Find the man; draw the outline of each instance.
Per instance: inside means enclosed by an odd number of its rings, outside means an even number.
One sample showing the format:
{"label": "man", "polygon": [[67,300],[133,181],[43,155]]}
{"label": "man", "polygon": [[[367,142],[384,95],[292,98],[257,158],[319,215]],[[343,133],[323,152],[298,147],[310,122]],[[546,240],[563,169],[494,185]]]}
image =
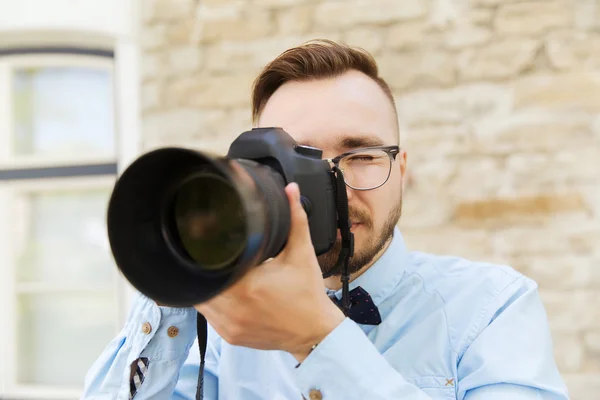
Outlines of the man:
{"label": "man", "polygon": [[105,350],[86,376],[84,399],[194,399],[200,361],[197,349],[190,350],[196,337],[195,312],[200,311],[210,323],[204,383],[204,399],[255,400],[329,399],[333,400],[436,399],[486,400],[567,399],[567,392],[555,364],[547,319],[534,282],[508,267],[472,262],[462,259],[407,251],[396,225],[400,217],[407,153],[399,147],[398,117],[389,87],[378,75],[377,65],[368,53],[328,41],[315,41],[287,51],[267,65],[255,83],[252,100],[255,126],[280,126],[300,143],[324,149],[324,158],[334,159],[344,171],[356,249],[351,265],[352,308],[347,318],[335,303],[341,296],[340,271],[334,270],[340,245],[317,259],[312,248],[306,216],[299,202],[299,189],[293,182],[286,189],[291,208],[292,225],[286,248],[277,257],[247,273],[240,281],[214,299],[186,310],[158,306],[151,300],[139,295],[124,329]]}

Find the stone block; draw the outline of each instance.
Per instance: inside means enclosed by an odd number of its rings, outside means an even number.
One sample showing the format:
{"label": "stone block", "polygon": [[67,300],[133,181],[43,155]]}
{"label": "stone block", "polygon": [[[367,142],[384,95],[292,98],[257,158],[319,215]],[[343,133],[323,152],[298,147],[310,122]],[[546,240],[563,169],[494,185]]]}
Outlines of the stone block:
{"label": "stone block", "polygon": [[242,3],[247,0],[201,0],[203,1],[198,1],[199,4],[200,2],[202,7],[221,7],[231,5],[234,3]]}
{"label": "stone block", "polygon": [[250,7],[246,0],[210,0],[208,1],[204,0],[199,2],[196,11],[196,19],[203,23],[210,21],[212,22],[236,20],[242,18],[245,11]]}
{"label": "stone block", "polygon": [[196,25],[197,21],[189,19],[168,25],[166,32],[166,40],[169,46],[188,46],[192,45],[196,43],[195,32]]}
{"label": "stone block", "polygon": [[193,107],[206,107],[210,108],[217,107],[233,107],[250,106],[251,85],[257,75],[254,73],[235,73],[235,74],[211,76],[204,76],[199,78],[188,95],[188,100],[186,104]]}
{"label": "stone block", "polygon": [[[401,147],[408,151],[409,167],[413,163],[417,168],[422,163],[426,163],[433,159],[443,159],[447,158],[457,161],[461,157],[465,157],[471,155],[473,148],[471,134],[471,127],[467,124],[450,124],[436,125],[434,124],[430,126],[421,126],[401,130]],[[427,185],[427,182],[421,182],[422,184]]]}
{"label": "stone block", "polygon": [[159,143],[166,145],[172,143],[177,143],[197,134],[202,128],[206,119],[206,114],[197,109],[185,108],[159,111],[158,112],[146,113],[143,121],[142,130],[144,141]]}
{"label": "stone block", "polygon": [[[572,251],[581,254],[595,254],[594,261],[597,268],[599,258],[598,255],[598,243],[600,243],[600,231],[597,219],[595,220],[589,218],[585,221],[581,221],[579,225],[572,224],[566,228],[568,228],[577,230],[570,233],[569,243],[572,249]],[[599,314],[597,320],[600,325],[600,307],[597,310]],[[593,278],[597,278],[596,274]]]}
{"label": "stone block", "polygon": [[422,21],[404,21],[393,25],[389,28],[386,40],[386,48],[398,50],[414,49],[420,47],[424,42],[428,28],[426,23]]}
{"label": "stone block", "polygon": [[372,54],[377,55],[382,49],[384,45],[384,41],[385,37],[384,32],[381,28],[375,27],[369,28],[358,28],[349,31],[342,36],[344,42],[348,44],[348,45],[360,47]]}
{"label": "stone block", "polygon": [[317,34],[308,36],[298,35],[277,37],[270,39],[264,39],[251,42],[223,42],[205,47],[206,51],[206,62],[205,67],[207,71],[216,72],[246,72],[250,70],[259,71],[268,63],[281,53],[291,47],[296,46],[316,37],[326,37],[333,40],[339,40],[341,34]]}
{"label": "stone block", "polygon": [[194,17],[198,3],[194,0],[145,0],[141,2],[142,8],[142,18],[143,22],[166,21],[178,21],[184,19],[190,19]]}
{"label": "stone block", "polygon": [[[458,166],[455,174],[449,182],[446,188],[446,194],[455,200],[455,202],[465,202],[488,198],[496,198],[502,190],[504,185],[510,184],[510,177],[504,166],[503,160],[498,158],[472,155],[471,156],[462,158],[457,162]],[[483,220],[481,226],[484,227]]]}
{"label": "stone block", "polygon": [[584,32],[566,31],[550,35],[546,42],[546,50],[547,56],[551,64],[555,69],[562,70],[585,70],[596,71],[600,70],[600,34],[595,34]]}
{"label": "stone block", "polygon": [[211,18],[205,20],[201,18],[198,40],[202,43],[209,43],[227,41],[249,41],[267,37],[275,32],[276,24],[271,14],[262,10],[249,10],[244,10],[241,14],[225,18]]}
{"label": "stone block", "polygon": [[[596,180],[597,181],[592,180],[589,184],[579,186],[578,188],[586,200],[587,205],[588,204],[592,214],[592,217],[598,221],[600,218],[600,183]],[[598,254],[600,257],[600,246],[598,249]],[[598,269],[600,273],[600,268],[598,268]],[[599,264],[600,266],[600,259]]]}
{"label": "stone block", "polygon": [[563,374],[563,377],[569,390],[569,398],[575,400],[597,400],[600,389],[600,373],[593,371],[595,372]]}
{"label": "stone block", "polygon": [[403,197],[402,218],[402,227],[406,229],[421,229],[425,228],[430,229],[448,225],[453,207],[449,201],[443,201],[434,194],[439,193],[440,189],[435,189],[426,182],[422,182],[419,187],[411,187],[406,189]]}
{"label": "stone block", "polygon": [[537,40],[529,39],[507,39],[497,42],[491,43],[483,47],[464,50],[459,56],[457,65],[460,77],[465,80],[498,80],[513,77],[524,71],[533,65],[536,57],[536,53],[540,45]]}
{"label": "stone block", "polygon": [[[467,11],[467,20],[471,23],[475,25],[479,25],[484,26],[491,27],[494,15],[494,11],[490,9],[482,8],[472,8]],[[500,0],[498,1],[504,1]]]}
{"label": "stone block", "polygon": [[402,124],[412,129],[419,126],[433,126],[447,124],[465,124],[489,120],[496,121],[509,117],[512,111],[512,96],[510,90],[502,85],[489,83],[467,84],[448,89],[434,89],[420,90],[396,96],[396,102],[400,120]]}
{"label": "stone block", "polygon": [[430,160],[426,161],[417,162],[411,170],[410,172],[411,178],[411,190],[417,190],[421,192],[433,193],[437,192],[438,193],[444,190],[456,172],[458,165],[454,160],[447,158],[431,158]]}
{"label": "stone block", "polygon": [[586,212],[586,206],[581,195],[577,193],[567,194],[541,194],[533,196],[515,197],[499,197],[459,202],[456,207],[452,216],[453,222],[461,226],[470,227],[483,225],[496,227],[516,225],[534,221],[541,222],[549,220],[557,214],[564,213]]}
{"label": "stone block", "polygon": [[593,122],[592,123],[592,131],[597,142],[598,143],[600,143],[600,115],[599,115],[595,117]]}
{"label": "stone block", "polygon": [[551,229],[546,229],[542,226],[512,226],[494,231],[491,238],[495,253],[502,254],[513,258],[520,257],[536,257],[541,254],[546,257],[551,256],[569,254],[572,250],[569,241],[569,233]]}
{"label": "stone block", "polygon": [[[441,226],[434,229],[428,228],[421,229],[404,227],[405,221],[408,224],[409,215],[403,215],[400,221],[399,225],[402,231],[408,248],[412,251],[422,251],[435,254],[444,255],[449,255],[461,257],[476,261],[494,262],[497,257],[493,252],[488,232],[483,229],[476,229],[468,230],[450,226]],[[498,257],[498,262],[503,262]],[[445,200],[440,199],[440,203]]]}
{"label": "stone block", "polygon": [[584,335],[584,341],[586,349],[591,352],[596,356],[600,356],[600,330],[596,330],[588,332]]}
{"label": "stone block", "polygon": [[141,87],[141,103],[142,111],[145,111],[158,108],[162,105],[161,87],[161,83],[157,81],[151,81],[144,83]]}
{"label": "stone block", "polygon": [[492,38],[492,31],[490,28],[468,24],[460,24],[444,35],[444,39],[446,47],[453,50],[458,50],[470,47],[477,46],[487,43]]}
{"label": "stone block", "polygon": [[275,15],[276,23],[276,31],[278,35],[290,35],[305,34],[309,32],[314,12],[314,4],[304,4],[289,8],[285,8],[277,11]]}
{"label": "stone block", "polygon": [[162,96],[162,102],[165,108],[185,107],[189,102],[189,97],[193,94],[196,89],[196,85],[198,81],[198,77],[193,74],[185,74],[185,75],[173,78],[167,81],[165,80]]}
{"label": "stone block", "polygon": [[257,69],[265,65],[271,57],[271,52],[260,52],[259,46],[256,42],[250,43],[226,43],[217,43],[213,45],[207,45],[204,47],[206,56],[205,61],[205,67],[207,71],[212,72],[223,73],[253,69]]}
{"label": "stone block", "polygon": [[571,3],[574,8],[574,20],[575,28],[582,30],[592,31],[600,28],[600,3],[596,0],[576,0]]}
{"label": "stone block", "polygon": [[168,61],[168,53],[164,52],[150,53],[146,52],[141,54],[141,76],[143,81],[162,78],[167,71]]}
{"label": "stone block", "polygon": [[557,110],[579,112],[600,112],[600,72],[572,72],[574,73],[550,74],[541,74],[520,78],[510,85],[514,88],[515,100],[515,108],[544,108],[548,110]]}
{"label": "stone block", "polygon": [[[542,288],[550,290],[573,290],[586,288],[591,289],[600,287],[600,272],[597,267],[599,260],[592,255],[588,255],[576,254],[572,251],[564,254],[554,254],[550,255],[540,254],[534,254],[527,256],[521,256],[517,257],[515,262],[528,276],[536,281]],[[550,226],[554,229],[560,229],[560,224],[545,224],[546,227]]]}
{"label": "stone block", "polygon": [[600,150],[593,147],[568,150],[547,154],[535,153],[519,153],[508,156],[504,167],[509,176],[512,187],[517,191],[522,190],[555,191],[563,188],[581,184],[589,184],[597,181],[597,171],[589,166],[594,165],[600,156]]}
{"label": "stone block", "polygon": [[470,0],[470,2],[471,6],[476,7],[496,7],[502,5],[514,3],[525,2],[529,1],[527,0]]}
{"label": "stone block", "polygon": [[375,6],[371,0],[334,0],[321,3],[316,9],[314,21],[318,29],[336,29],[360,26],[362,24],[387,24],[399,21],[417,18],[425,16],[427,9],[427,3],[421,0],[405,0],[400,3],[395,0],[379,0]]}
{"label": "stone block", "polygon": [[142,50],[149,51],[158,49],[164,46],[167,42],[167,34],[168,24],[154,24],[146,27],[141,31],[140,36],[140,45]]}
{"label": "stone block", "polygon": [[300,5],[310,2],[312,0],[253,0],[252,4],[256,7],[281,8]]}
{"label": "stone block", "polygon": [[231,144],[232,138],[227,137],[225,138],[219,138],[213,137],[206,139],[191,139],[188,141],[189,145],[195,148],[200,148],[205,149],[218,156],[224,156],[226,155]]}
{"label": "stone block", "polygon": [[569,2],[559,0],[555,1],[551,0],[540,0],[513,4],[505,4],[499,5],[494,24],[497,33],[503,35],[540,35],[554,29],[568,28],[573,25],[573,8]]}
{"label": "stone block", "polygon": [[485,120],[477,124],[474,129],[474,147],[478,153],[494,155],[507,155],[519,152],[552,152],[559,151],[565,148],[575,148],[589,146],[595,143],[594,134],[592,130],[593,118],[587,113],[546,111],[542,109],[528,109],[523,111],[516,111],[502,118]]}
{"label": "stone block", "polygon": [[422,49],[404,53],[386,53],[378,59],[381,75],[389,84],[393,89],[399,91],[411,88],[424,87],[447,87],[453,84],[456,78],[456,69],[454,65],[454,60],[451,54],[437,50],[430,50]]}
{"label": "stone block", "polygon": [[594,319],[598,317],[599,311],[594,308],[594,295],[591,291],[546,290],[540,287],[539,292],[547,312],[549,324],[555,335],[559,333],[579,333],[585,330],[592,329],[596,323]]}
{"label": "stone block", "polygon": [[559,332],[552,337],[554,350],[555,359],[560,372],[563,373],[567,373],[580,372],[583,367],[583,363],[585,358],[584,347],[579,334],[572,333]]}
{"label": "stone block", "polygon": [[167,65],[165,67],[166,69],[163,74],[165,76],[170,76],[193,72],[199,70],[203,61],[202,49],[194,46],[183,46],[179,47],[173,48],[167,53],[168,57]]}

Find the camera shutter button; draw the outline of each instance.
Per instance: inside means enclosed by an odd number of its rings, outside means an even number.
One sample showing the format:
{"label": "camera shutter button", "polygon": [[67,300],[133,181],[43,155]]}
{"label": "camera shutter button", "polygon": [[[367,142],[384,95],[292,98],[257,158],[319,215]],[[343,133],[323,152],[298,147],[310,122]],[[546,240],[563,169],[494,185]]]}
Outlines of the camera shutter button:
{"label": "camera shutter button", "polygon": [[298,145],[294,148],[298,154],[306,156],[312,158],[321,159],[322,155],[322,150],[314,147],[306,146],[302,145]]}

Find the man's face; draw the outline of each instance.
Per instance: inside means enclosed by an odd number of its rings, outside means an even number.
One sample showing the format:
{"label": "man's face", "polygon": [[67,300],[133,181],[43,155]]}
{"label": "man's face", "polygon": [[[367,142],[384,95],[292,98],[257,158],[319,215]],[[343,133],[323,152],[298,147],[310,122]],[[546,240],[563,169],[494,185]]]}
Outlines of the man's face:
{"label": "man's face", "polygon": [[[360,72],[350,71],[336,78],[300,82],[289,82],[281,86],[268,101],[258,121],[258,127],[281,127],[293,137],[297,142],[322,149],[324,158],[332,158],[353,149],[381,145],[398,145],[398,134],[396,116],[392,105],[378,84]],[[350,266],[350,273],[356,272],[373,261],[386,246],[400,217],[402,198],[402,184],[406,166],[406,154],[402,151],[391,165],[391,173],[386,184],[374,190],[358,191],[347,187],[350,217],[355,238],[355,253]],[[331,272],[338,276],[340,272],[334,270],[340,247],[339,238],[335,248],[326,254],[319,257],[319,262],[324,273]]]}

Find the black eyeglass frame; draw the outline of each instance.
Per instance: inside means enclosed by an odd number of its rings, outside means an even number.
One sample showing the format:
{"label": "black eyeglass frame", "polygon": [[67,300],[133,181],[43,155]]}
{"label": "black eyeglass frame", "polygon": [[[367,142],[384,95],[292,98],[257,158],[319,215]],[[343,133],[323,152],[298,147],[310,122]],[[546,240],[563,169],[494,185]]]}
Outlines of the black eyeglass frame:
{"label": "black eyeglass frame", "polygon": [[347,186],[354,190],[360,191],[364,191],[373,190],[383,186],[387,183],[391,174],[392,166],[393,162],[396,160],[396,156],[400,153],[401,148],[397,145],[392,145],[390,146],[375,146],[359,148],[343,153],[333,158],[325,159],[343,172],[343,170],[339,165],[340,161],[344,158],[351,155],[374,150],[384,151],[388,156],[390,160],[390,164],[388,172],[384,182],[376,186],[368,188],[356,188],[346,182],[345,182]]}

